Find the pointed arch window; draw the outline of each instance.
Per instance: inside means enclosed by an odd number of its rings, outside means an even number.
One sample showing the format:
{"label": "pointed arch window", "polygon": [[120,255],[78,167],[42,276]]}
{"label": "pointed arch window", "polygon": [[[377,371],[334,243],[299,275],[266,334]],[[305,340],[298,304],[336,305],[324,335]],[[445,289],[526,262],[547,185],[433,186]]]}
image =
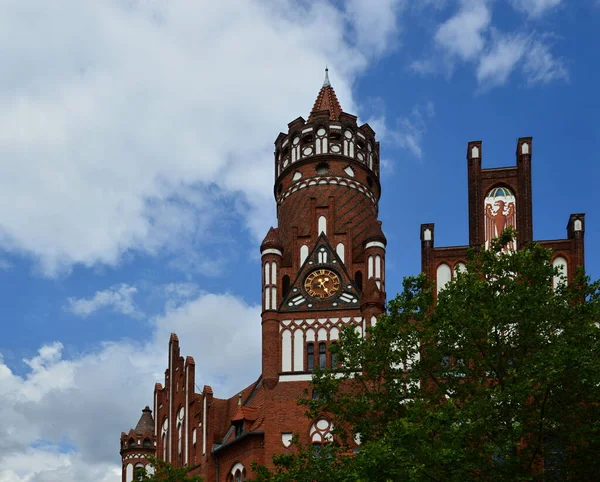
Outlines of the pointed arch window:
{"label": "pointed arch window", "polygon": [[162,429],[161,443],[162,445],[162,459],[163,461],[167,461],[167,454],[168,432],[168,425],[169,423],[168,418],[165,418],[163,422]]}
{"label": "pointed arch window", "polygon": [[180,464],[182,463],[183,445],[183,431],[185,414],[185,410],[182,406],[178,413],[177,429],[178,445],[177,443],[178,451],[178,460]]}

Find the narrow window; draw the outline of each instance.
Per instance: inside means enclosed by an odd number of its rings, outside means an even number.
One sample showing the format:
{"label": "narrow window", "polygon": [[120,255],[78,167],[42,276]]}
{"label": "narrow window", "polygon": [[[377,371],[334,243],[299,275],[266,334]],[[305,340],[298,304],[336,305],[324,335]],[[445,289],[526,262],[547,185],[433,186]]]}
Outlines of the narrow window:
{"label": "narrow window", "polygon": [[290,279],[288,275],[285,275],[282,280],[282,298],[285,298],[289,292],[290,288]]}
{"label": "narrow window", "polygon": [[307,368],[309,371],[313,370],[314,366],[314,344],[310,342],[307,346]]}
{"label": "narrow window", "polygon": [[319,343],[319,365],[321,369],[325,369],[326,367],[326,344],[324,343]]}
{"label": "narrow window", "polygon": [[[331,353],[330,358],[331,364],[331,368],[334,369],[338,368],[337,358],[337,354],[335,353]],[[332,343],[333,346],[336,343]]]}
{"label": "narrow window", "polygon": [[355,276],[355,282],[358,288],[358,289],[362,291],[363,285],[363,276],[361,271],[356,271]]}

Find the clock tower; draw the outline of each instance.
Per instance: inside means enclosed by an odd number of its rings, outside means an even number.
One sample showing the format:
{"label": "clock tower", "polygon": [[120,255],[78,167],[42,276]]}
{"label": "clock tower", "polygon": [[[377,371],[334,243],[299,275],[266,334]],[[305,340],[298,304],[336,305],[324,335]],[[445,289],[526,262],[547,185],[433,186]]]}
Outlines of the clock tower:
{"label": "clock tower", "polygon": [[[256,381],[227,398],[217,398],[209,385],[199,388],[194,358],[181,356],[178,336],[172,333],[169,343],[169,363],[162,383],[157,383],[154,392],[154,415],[149,440],[153,445],[146,452],[177,467],[190,466],[190,474],[221,482],[241,482],[250,477],[252,462],[272,466],[272,456],[289,450],[293,436],[297,433],[302,444],[320,444],[332,439],[332,422],[324,415],[309,421],[298,401],[311,387],[312,372],[315,367],[334,368],[338,365],[331,348],[347,326],[363,335],[385,309],[385,264],[386,242],[378,216],[380,155],[374,131],[366,124],[358,126],[356,117],[342,110],[326,71],[325,80],[307,120],[300,117],[289,123],[287,133],[280,133],[275,142],[274,195],[277,206],[277,227],[271,227],[261,245],[262,337],[262,370]],[[146,463],[144,435],[136,443],[129,432],[121,434],[122,482],[133,482],[136,470]]]}
{"label": "clock tower", "polygon": [[263,385],[273,390],[278,384],[310,381],[313,367],[333,367],[335,363],[329,348],[337,340],[342,329],[350,325],[363,334],[385,308],[385,256],[386,240],[378,220],[378,202],[381,194],[379,144],[375,138],[375,133],[368,124],[358,125],[356,116],[344,112],[330,83],[326,69],[325,80],[307,120],[300,117],[289,123],[287,133],[280,133],[275,142],[274,170],[275,174],[274,194],[277,205],[278,226],[270,229],[261,245],[262,275],[262,365]]}

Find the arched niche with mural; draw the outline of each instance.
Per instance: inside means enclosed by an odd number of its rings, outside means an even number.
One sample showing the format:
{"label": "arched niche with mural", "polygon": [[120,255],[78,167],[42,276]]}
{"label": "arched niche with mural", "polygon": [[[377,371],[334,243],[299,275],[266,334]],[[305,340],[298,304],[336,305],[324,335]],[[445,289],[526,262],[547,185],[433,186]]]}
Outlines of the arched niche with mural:
{"label": "arched niche with mural", "polygon": [[[516,197],[513,191],[509,188],[505,186],[496,186],[487,193],[484,202],[485,238],[485,250],[490,248],[492,239],[499,237],[502,232],[508,227],[516,228]],[[515,238],[508,244],[507,248],[510,252],[516,250],[517,243]]]}

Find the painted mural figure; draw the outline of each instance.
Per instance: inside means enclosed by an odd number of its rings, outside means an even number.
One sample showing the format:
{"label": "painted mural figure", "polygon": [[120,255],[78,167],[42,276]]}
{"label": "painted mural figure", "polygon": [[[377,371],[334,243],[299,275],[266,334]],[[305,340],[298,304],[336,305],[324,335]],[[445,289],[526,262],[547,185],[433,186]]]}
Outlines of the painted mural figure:
{"label": "painted mural figure", "polygon": [[[486,197],[484,202],[485,208],[485,248],[489,249],[491,240],[498,237],[508,226],[515,228],[516,222],[516,210],[515,208],[516,200],[514,195],[510,189],[503,187],[492,188]],[[516,250],[516,240],[513,239],[507,246],[507,251],[512,251]]]}

